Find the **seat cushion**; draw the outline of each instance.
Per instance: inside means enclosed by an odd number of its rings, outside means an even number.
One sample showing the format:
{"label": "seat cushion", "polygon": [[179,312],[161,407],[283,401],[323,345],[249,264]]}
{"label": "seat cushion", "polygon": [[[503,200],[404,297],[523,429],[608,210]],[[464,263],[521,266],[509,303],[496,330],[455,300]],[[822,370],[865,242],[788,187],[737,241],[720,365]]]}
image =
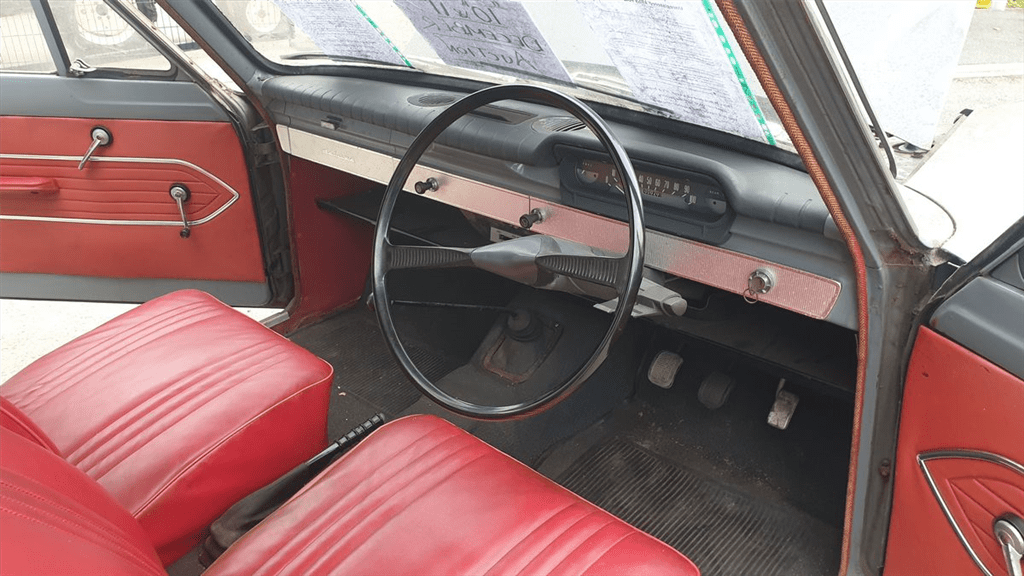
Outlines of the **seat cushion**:
{"label": "seat cushion", "polygon": [[474,574],[698,575],[698,570],[687,558],[661,542],[615,518],[456,427],[433,416],[412,416],[387,424],[338,461],[272,515],[236,543],[204,574],[210,576],[277,574],[387,574],[391,575]]}
{"label": "seat cushion", "polygon": [[36,361],[8,381],[0,392],[44,432],[66,460],[96,480],[141,522],[164,561],[169,563],[194,546],[209,523],[240,498],[266,484],[322,449],[326,442],[326,418],[332,372],[329,364],[206,294],[196,291],[181,291],[150,301],[78,338]]}
{"label": "seat cushion", "polygon": [[29,575],[34,576],[86,574],[121,575],[154,575],[166,574],[142,527],[93,480],[46,448],[6,428],[0,428],[0,563],[0,574],[7,576]]}

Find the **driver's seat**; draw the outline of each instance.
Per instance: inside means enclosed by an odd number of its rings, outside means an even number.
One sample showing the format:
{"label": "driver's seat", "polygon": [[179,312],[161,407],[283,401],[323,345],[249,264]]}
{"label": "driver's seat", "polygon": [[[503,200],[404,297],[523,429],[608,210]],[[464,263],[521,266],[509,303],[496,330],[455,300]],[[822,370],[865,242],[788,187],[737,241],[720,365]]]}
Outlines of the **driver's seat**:
{"label": "driver's seat", "polygon": [[[685,556],[603,511],[449,423],[432,416],[411,416],[385,425],[326,470],[298,494],[230,548],[203,574],[207,576],[287,574],[521,574],[698,575],[696,567]],[[3,457],[0,461],[0,573],[13,576],[21,574],[163,574],[160,562],[137,522],[94,481],[49,450],[5,428],[0,428]]]}

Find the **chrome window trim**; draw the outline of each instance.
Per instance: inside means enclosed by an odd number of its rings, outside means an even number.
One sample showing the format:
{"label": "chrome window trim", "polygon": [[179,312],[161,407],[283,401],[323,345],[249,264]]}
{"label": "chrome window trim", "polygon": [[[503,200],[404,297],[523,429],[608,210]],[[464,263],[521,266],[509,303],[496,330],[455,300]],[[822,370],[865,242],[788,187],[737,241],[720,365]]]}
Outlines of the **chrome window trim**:
{"label": "chrome window trim", "polygon": [[[199,166],[184,160],[163,158],[114,157],[92,156],[88,162],[113,162],[144,164],[148,163],[178,165],[193,169],[230,192],[231,198],[210,214],[200,219],[187,222],[191,226],[197,226],[209,222],[222,213],[239,199],[240,195],[237,191],[218,177]],[[182,226],[182,219],[162,220],[127,220],[29,216],[0,214],[0,220],[73,223],[80,224],[103,225],[158,226]],[[76,164],[82,160],[76,156],[21,154],[0,153],[0,160],[41,160],[70,162]]]}
{"label": "chrome window trim", "polygon": [[[826,319],[838,301],[842,288],[841,282],[801,270],[721,248],[647,229],[646,266],[738,294],[745,294],[750,273],[760,268],[769,269],[777,275],[776,289],[758,296],[759,301],[799,313],[815,319]],[[409,180],[423,180],[433,176],[440,184],[440,189],[427,195],[438,201],[518,226],[519,216],[535,208],[548,209],[548,216],[533,228],[538,232],[611,250],[621,250],[627,234],[627,224],[591,213],[423,166],[416,166]],[[282,150],[291,155],[383,184],[388,183],[399,161],[394,157],[279,124],[277,131]]]}

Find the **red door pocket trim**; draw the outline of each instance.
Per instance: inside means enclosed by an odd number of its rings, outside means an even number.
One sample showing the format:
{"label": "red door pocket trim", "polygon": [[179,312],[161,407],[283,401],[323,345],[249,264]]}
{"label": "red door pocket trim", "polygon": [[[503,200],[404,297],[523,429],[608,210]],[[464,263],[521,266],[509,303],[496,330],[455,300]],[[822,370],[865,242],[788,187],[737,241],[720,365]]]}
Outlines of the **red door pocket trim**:
{"label": "red door pocket trim", "polygon": [[1005,575],[1005,562],[1000,545],[993,532],[993,525],[996,519],[1007,513],[1024,516],[1024,466],[1005,457],[987,452],[963,450],[947,450],[919,454],[917,460],[934,495],[957,536],[973,560],[987,576]]}
{"label": "red door pocket trim", "polygon": [[43,177],[19,176],[0,176],[0,196],[6,199],[13,197],[24,197],[28,198],[42,196],[53,196],[59,194],[60,188],[55,179]]}

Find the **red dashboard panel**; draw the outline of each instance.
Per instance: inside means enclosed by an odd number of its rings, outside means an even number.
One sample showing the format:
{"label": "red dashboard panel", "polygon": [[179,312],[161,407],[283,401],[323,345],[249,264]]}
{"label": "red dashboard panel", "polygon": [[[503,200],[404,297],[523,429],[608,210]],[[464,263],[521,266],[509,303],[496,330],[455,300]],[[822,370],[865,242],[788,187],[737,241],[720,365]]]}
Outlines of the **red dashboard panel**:
{"label": "red dashboard panel", "polygon": [[926,327],[920,329],[908,371],[901,417],[895,479],[895,490],[884,574],[888,576],[931,574],[980,574],[979,563],[994,575],[1006,575],[1006,568],[992,532],[992,524],[1000,515],[1012,512],[1024,517],[1024,438],[1021,431],[1021,416],[1024,412],[1024,381]]}
{"label": "red dashboard panel", "polygon": [[[262,282],[265,278],[245,158],[233,127],[229,123],[55,118],[0,117],[0,173],[3,201],[0,205],[0,271],[11,272],[130,278],[170,278]],[[180,238],[181,217],[169,191],[173,184],[184,184],[192,195],[184,207],[193,230],[190,239]],[[90,132],[101,125],[113,135],[110,145],[99,147],[81,171],[77,166],[91,143]],[[46,194],[23,190],[35,181],[47,183]]]}

